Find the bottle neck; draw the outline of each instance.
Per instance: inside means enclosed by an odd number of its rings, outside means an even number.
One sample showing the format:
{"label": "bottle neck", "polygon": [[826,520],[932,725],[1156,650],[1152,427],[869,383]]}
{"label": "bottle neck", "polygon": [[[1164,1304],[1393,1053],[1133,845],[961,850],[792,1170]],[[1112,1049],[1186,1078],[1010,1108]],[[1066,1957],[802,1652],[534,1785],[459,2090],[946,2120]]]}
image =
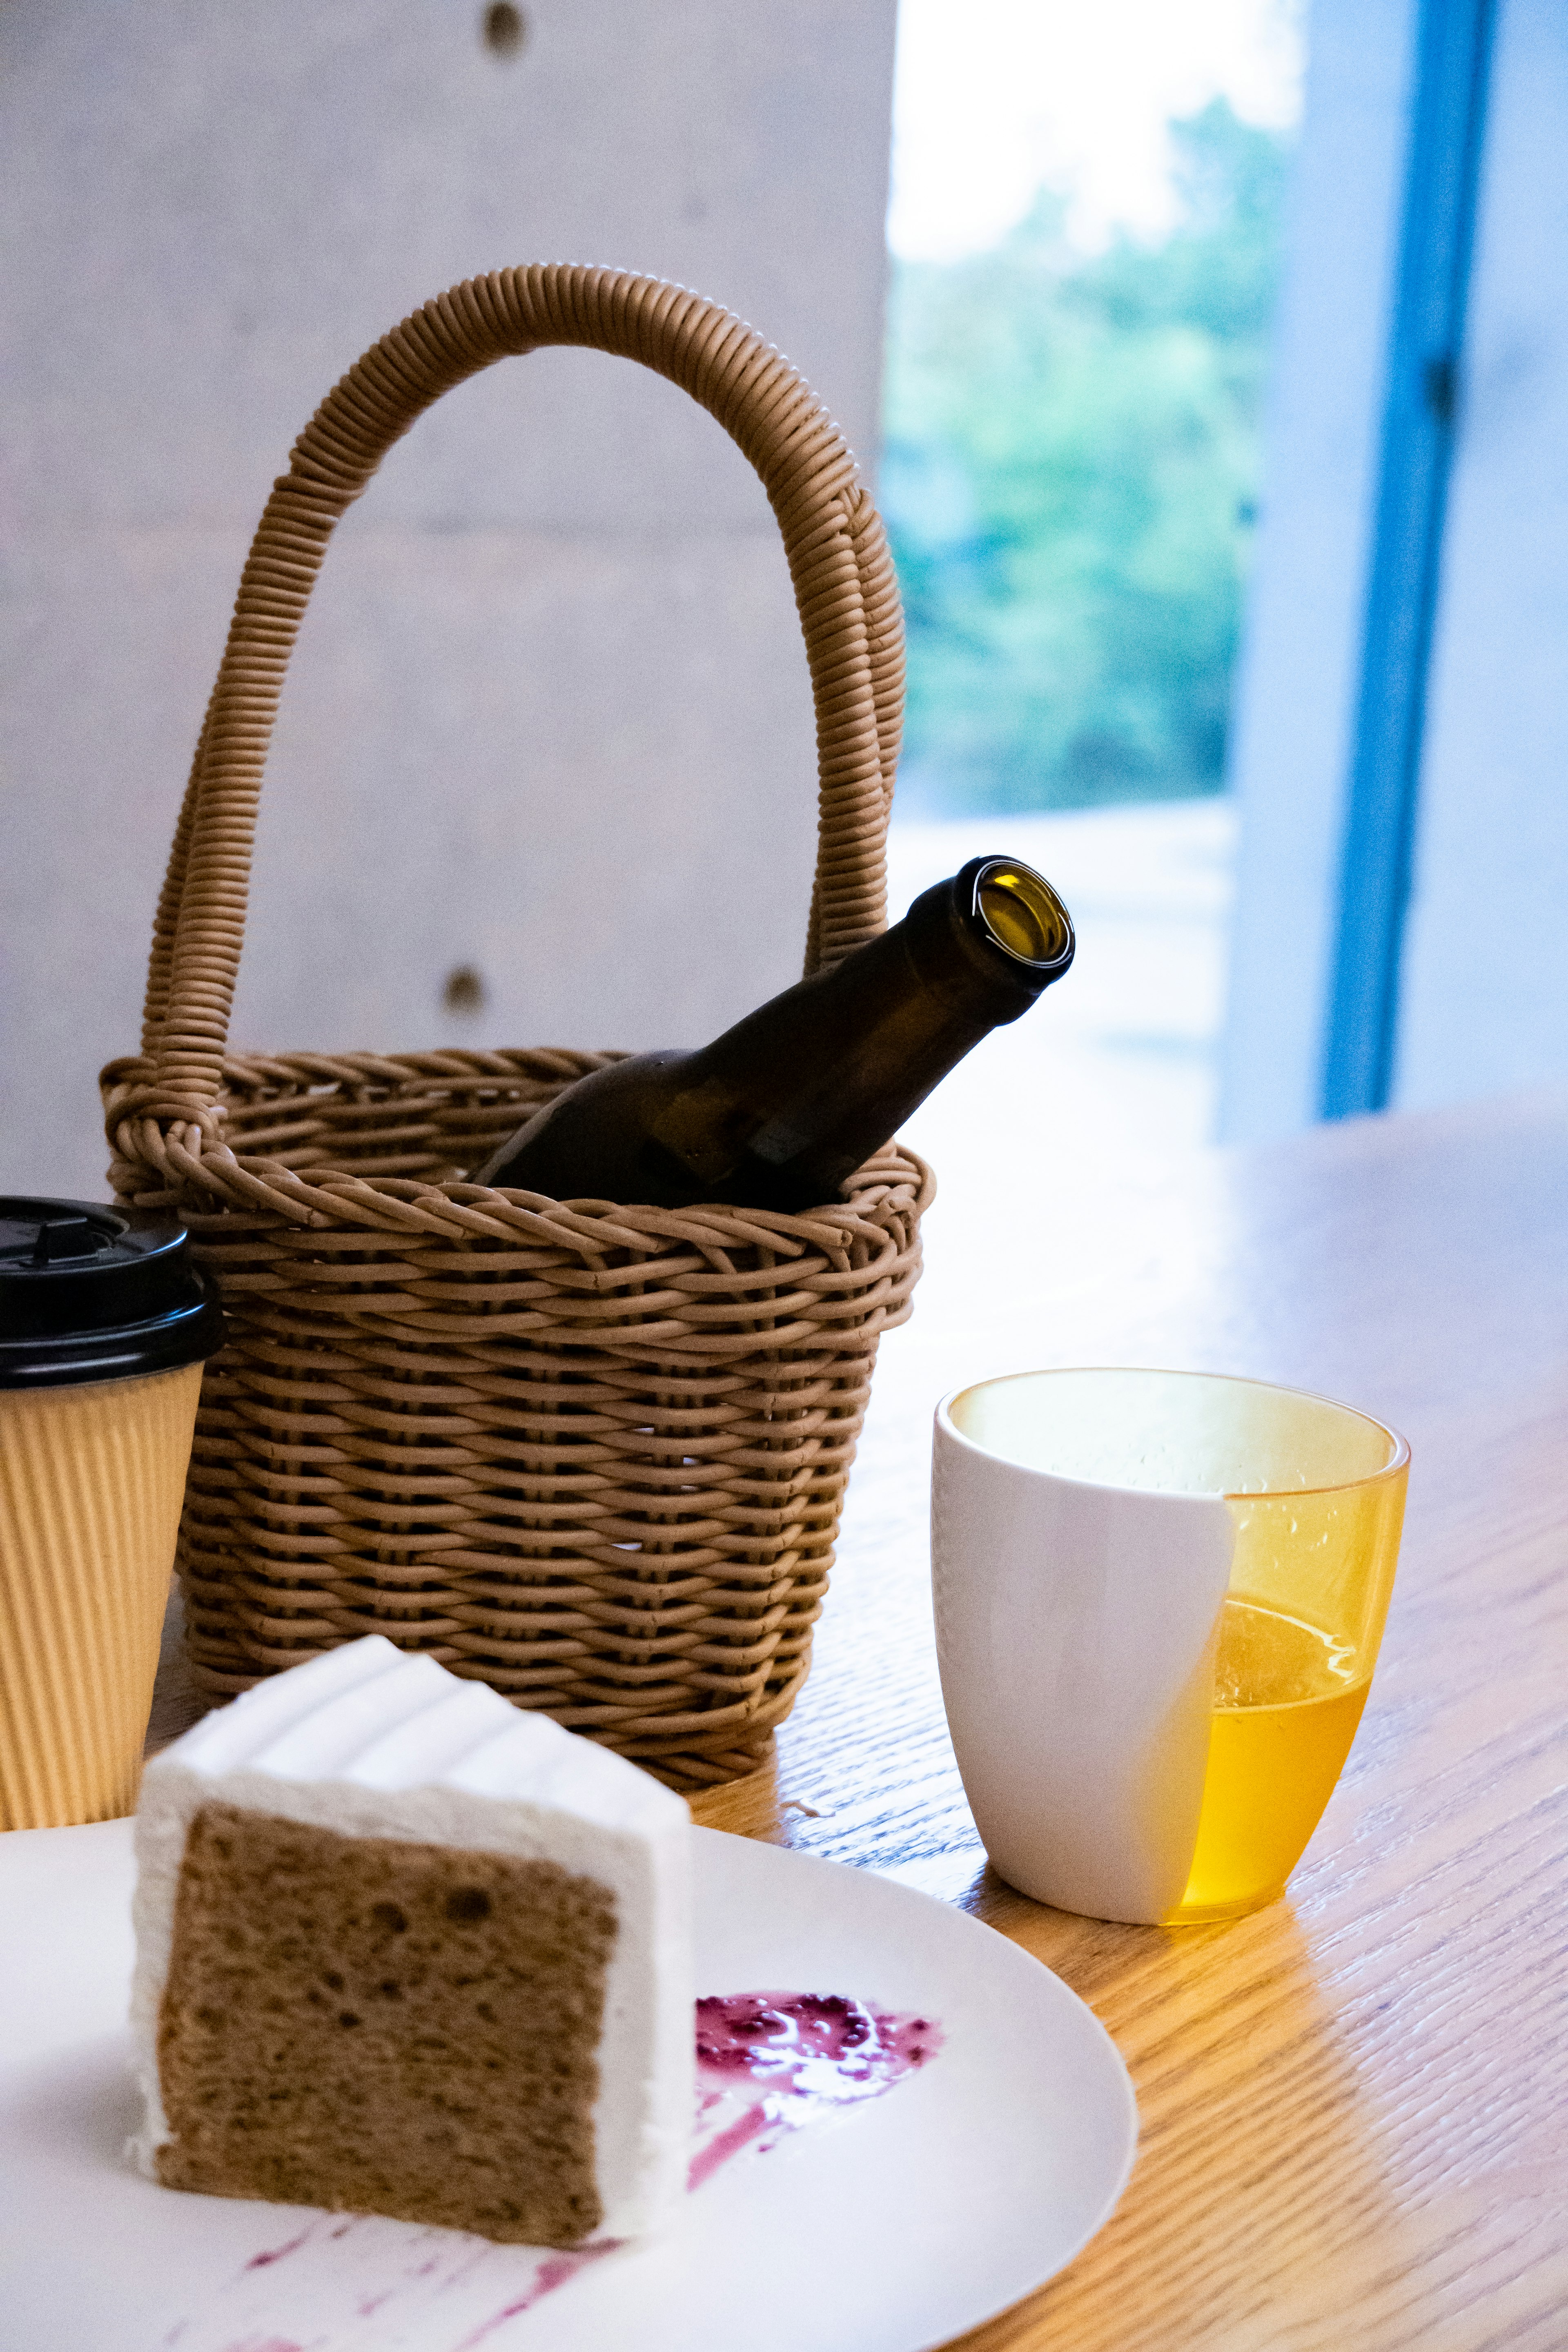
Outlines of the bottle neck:
{"label": "bottle neck", "polygon": [[[743,1159],[759,1164],[759,1189],[766,1191],[765,1170],[809,1169],[821,1199],[830,1198],[846,1174],[882,1144],[954,1065],[993,1028],[1016,1019],[1071,961],[1072,932],[1065,914],[1044,943],[1055,949],[1051,961],[1025,958],[1002,944],[981,900],[989,877],[1021,872],[1004,860],[978,860],[919,897],[902,920],[832,970],[800,982],[687,1058],[659,1123],[660,1139],[689,1164],[718,1181]],[[1030,937],[1025,907],[1014,926],[1016,937]]]}

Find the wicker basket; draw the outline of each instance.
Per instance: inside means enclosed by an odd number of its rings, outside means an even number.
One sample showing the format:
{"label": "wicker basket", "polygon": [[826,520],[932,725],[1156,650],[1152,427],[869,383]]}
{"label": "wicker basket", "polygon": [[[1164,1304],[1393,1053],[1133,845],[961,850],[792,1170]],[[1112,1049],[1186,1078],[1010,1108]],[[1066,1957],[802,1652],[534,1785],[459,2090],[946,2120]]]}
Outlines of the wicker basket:
{"label": "wicker basket", "polygon": [[193,1668],[203,1690],[225,1696],[319,1650],[375,1630],[692,1786],[752,1769],[802,1685],[880,1332],[909,1314],[930,1171],[893,1146],[860,1170],[841,1202],[796,1217],[710,1206],[679,1212],[552,1200],[463,1181],[531,1108],[611,1055],[558,1051],[234,1057],[226,1050],[258,789],[288,656],[332,529],[390,446],[438,394],[505,354],[582,344],[640,361],[683,387],[731,433],[763,478],[784,537],[810,658],[820,761],[820,845],[805,968],[830,965],[884,926],[883,851],[902,701],[899,596],[879,520],[840,434],[791,366],[731,314],[670,284],[587,268],[532,268],[466,283],[416,312],[355,364],[303,433],[258,526],[187,791],[154,927],[141,1055],[111,1063],[102,1078],[117,1194],[178,1212],[221,1286],[232,1336],[207,1370],[179,1545]]}

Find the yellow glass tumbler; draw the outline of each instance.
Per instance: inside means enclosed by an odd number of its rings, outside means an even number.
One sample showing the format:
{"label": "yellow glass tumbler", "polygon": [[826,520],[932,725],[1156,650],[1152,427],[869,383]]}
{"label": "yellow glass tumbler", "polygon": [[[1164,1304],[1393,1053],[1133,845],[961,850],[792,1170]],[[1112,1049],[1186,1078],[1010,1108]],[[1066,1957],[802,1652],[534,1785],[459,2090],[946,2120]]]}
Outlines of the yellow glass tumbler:
{"label": "yellow glass tumbler", "polygon": [[1170,1925],[1220,1919],[1260,1906],[1280,1894],[1331,1795],[1361,1719],[1383,1632],[1399,1548],[1409,1456],[1404,1439],[1365,1413],[1323,1398],[1250,1380],[1149,1370],[1072,1369],[1006,1376],[960,1391],[938,1407],[933,1469],[933,1595],[944,1701],[966,1791],[994,1866],[1034,1898],[1100,1917]]}
{"label": "yellow glass tumbler", "polygon": [[1215,1439],[1230,1457],[1223,1494],[1237,1531],[1230,1580],[1219,1625],[1209,1751],[1195,1849],[1187,1886],[1172,1925],[1223,1918],[1260,1906],[1279,1895],[1316,1827],[1348,1756],[1369,1692],[1392,1591],[1405,1502],[1410,1449],[1395,1432],[1350,1407],[1309,1394],[1243,1381],[1208,1381]]}

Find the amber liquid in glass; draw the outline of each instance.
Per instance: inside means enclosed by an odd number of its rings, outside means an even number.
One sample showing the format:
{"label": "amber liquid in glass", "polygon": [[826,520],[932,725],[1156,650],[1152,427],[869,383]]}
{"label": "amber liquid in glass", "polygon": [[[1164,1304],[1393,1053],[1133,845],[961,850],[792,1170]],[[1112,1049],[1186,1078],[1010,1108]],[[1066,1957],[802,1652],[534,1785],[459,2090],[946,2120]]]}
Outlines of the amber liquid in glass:
{"label": "amber liquid in glass", "polygon": [[1360,1721],[1372,1678],[1349,1646],[1310,1622],[1237,1595],[1227,1598],[1221,1619],[1210,1747],[1196,1845],[1186,1890],[1175,1918],[1184,1924],[1260,1906],[1279,1894],[1336,1783]]}

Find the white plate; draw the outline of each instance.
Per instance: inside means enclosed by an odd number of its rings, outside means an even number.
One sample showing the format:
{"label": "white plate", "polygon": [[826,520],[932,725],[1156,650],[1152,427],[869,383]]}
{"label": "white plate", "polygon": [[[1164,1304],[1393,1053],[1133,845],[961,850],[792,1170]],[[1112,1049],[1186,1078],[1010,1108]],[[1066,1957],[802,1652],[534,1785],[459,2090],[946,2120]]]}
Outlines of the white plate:
{"label": "white plate", "polygon": [[121,2151],[133,2118],[124,2016],[132,1956],[130,1823],[0,1835],[0,2336],[26,2352],[922,2352],[1009,2306],[1058,2273],[1106,2221],[1124,2185],[1136,2143],[1136,2106],[1121,2057],[1089,2011],[1044,1966],[970,1916],[886,1879],[719,1832],[697,1831],[699,1990],[712,1993],[760,1989],[842,1992],[938,2018],[946,2036],[940,2056],[872,2103],[731,2161],[689,2199],[677,2229],[656,2244],[615,2250],[535,2301],[539,2256],[449,2232],[163,2190],[128,2170]]}

